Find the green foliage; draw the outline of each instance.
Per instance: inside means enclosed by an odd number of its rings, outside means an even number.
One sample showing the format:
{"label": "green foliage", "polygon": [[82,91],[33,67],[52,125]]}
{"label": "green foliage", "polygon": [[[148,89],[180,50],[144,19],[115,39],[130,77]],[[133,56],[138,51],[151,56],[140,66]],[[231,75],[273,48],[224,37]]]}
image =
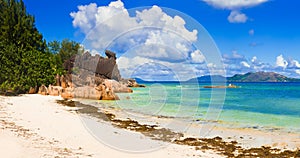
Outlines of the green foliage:
{"label": "green foliage", "polygon": [[53,54],[58,54],[61,48],[61,43],[60,42],[55,40],[55,41],[50,42],[48,43],[48,47],[49,51]]}
{"label": "green foliage", "polygon": [[67,39],[65,39],[61,42],[57,41],[53,41],[48,43],[48,47],[49,53],[50,51],[53,56],[53,60],[52,58],[54,64],[52,68],[53,68],[54,71],[58,71],[56,72],[61,75],[66,73],[65,69],[63,66],[64,63],[74,55],[83,53],[83,50],[79,43],[75,42],[76,41],[71,41]]}
{"label": "green foliage", "polygon": [[75,42],[76,41],[71,41],[67,39],[66,39],[61,42],[61,49],[60,49],[58,54],[63,62],[64,62],[69,59],[74,55],[78,54],[80,50],[80,44]]}
{"label": "green foliage", "polygon": [[54,75],[58,73],[62,73],[60,58],[51,52],[56,50],[48,50],[47,44],[42,35],[35,26],[35,22],[34,17],[28,14],[22,0],[0,0],[0,70],[0,91],[4,91],[11,90],[17,93],[24,93],[31,87],[39,86],[42,84],[49,84],[54,82]]}

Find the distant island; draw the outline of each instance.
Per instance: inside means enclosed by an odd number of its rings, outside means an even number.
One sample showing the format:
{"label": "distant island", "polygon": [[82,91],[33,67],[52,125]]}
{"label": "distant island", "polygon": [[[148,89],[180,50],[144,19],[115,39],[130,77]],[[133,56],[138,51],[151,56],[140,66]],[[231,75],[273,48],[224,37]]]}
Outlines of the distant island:
{"label": "distant island", "polygon": [[300,79],[294,78],[290,78],[280,74],[273,72],[249,72],[245,74],[237,74],[231,77],[226,77],[219,75],[208,75],[195,78],[188,80],[188,82],[211,82],[212,80],[216,82],[225,82],[223,81],[232,82],[300,82]]}

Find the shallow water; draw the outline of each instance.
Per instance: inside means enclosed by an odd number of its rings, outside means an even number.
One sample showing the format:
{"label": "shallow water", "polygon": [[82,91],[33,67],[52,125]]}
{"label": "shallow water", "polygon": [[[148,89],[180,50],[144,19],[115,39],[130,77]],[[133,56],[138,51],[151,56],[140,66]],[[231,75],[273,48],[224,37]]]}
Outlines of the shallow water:
{"label": "shallow water", "polygon": [[147,88],[134,88],[134,93],[130,94],[118,94],[121,98],[121,100],[116,102],[115,106],[122,109],[157,116],[164,116],[180,118],[184,118],[188,120],[218,120],[222,125],[230,127],[243,128],[268,129],[266,130],[279,129],[287,131],[300,132],[300,83],[234,83],[234,84],[242,87],[234,89],[206,89],[202,87],[205,85],[209,85],[211,83],[203,83],[199,84],[195,83],[173,83],[146,83]]}
{"label": "shallow water", "polygon": [[[207,89],[202,87],[206,85],[210,85],[210,83],[166,83],[159,83],[146,83],[147,88],[133,88],[134,93],[119,93],[120,100],[115,102],[107,101],[98,101],[96,106],[112,107],[118,109],[122,109],[128,117],[140,114],[145,114],[153,116],[172,117],[191,122],[202,122],[209,121],[218,122],[218,125],[233,128],[250,128],[269,131],[278,130],[300,133],[300,83],[233,83],[241,88],[229,89]],[[91,104],[96,101],[90,101]]]}

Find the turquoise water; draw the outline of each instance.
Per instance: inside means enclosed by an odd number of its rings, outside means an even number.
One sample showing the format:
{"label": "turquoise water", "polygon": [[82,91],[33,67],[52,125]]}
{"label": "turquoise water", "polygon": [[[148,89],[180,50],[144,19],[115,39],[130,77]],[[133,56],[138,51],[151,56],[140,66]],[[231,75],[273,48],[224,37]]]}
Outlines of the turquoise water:
{"label": "turquoise water", "polygon": [[177,83],[146,83],[147,88],[134,88],[134,93],[128,94],[118,94],[121,100],[116,102],[115,106],[130,111],[151,115],[181,118],[192,121],[199,120],[210,120],[217,121],[224,126],[233,127],[271,129],[279,129],[294,132],[300,132],[300,83],[234,83],[234,84],[242,87],[234,89],[207,89],[202,87],[205,85],[210,85],[210,83],[203,83],[199,84],[195,83]]}

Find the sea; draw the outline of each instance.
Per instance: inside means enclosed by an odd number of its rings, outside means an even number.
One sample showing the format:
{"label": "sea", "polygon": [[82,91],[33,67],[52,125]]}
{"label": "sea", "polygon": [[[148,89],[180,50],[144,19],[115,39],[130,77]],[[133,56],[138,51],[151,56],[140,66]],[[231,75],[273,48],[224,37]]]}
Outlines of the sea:
{"label": "sea", "polygon": [[[230,128],[249,128],[261,130],[277,130],[295,133],[300,133],[300,83],[231,83],[237,86],[237,88],[203,88],[213,84],[211,83],[165,82],[145,82],[146,88],[133,88],[134,93],[119,93],[120,100],[114,102],[108,101],[100,101],[99,103],[106,106],[111,106],[120,109],[129,114],[139,114],[155,116],[163,118],[168,118],[181,119],[189,122],[217,122],[218,125]],[[230,83],[224,83],[226,86]]]}

